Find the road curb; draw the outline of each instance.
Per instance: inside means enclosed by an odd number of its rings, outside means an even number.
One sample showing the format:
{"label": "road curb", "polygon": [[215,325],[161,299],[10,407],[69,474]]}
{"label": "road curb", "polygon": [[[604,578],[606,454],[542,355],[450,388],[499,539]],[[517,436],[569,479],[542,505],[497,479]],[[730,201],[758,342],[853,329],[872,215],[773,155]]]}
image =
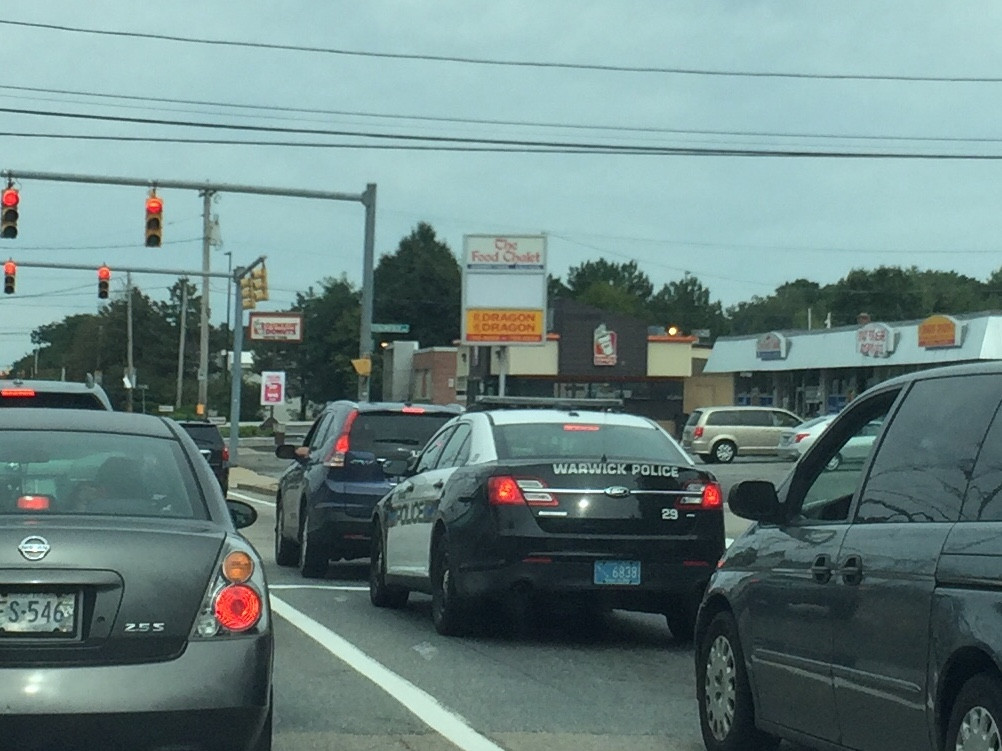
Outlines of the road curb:
{"label": "road curb", "polygon": [[277,489],[276,487],[270,487],[263,485],[244,484],[240,483],[234,483],[234,489],[256,492],[268,496],[272,496],[276,493]]}

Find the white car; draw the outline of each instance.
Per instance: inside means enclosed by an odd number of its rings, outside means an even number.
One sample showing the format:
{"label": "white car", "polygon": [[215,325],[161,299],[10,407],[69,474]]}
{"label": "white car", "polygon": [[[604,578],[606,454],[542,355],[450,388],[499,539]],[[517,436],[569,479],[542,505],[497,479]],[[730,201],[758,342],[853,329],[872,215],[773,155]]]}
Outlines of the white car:
{"label": "white car", "polygon": [[836,414],[812,418],[791,429],[783,432],[780,436],[777,452],[780,458],[792,461],[798,460],[821,434],[834,419]]}

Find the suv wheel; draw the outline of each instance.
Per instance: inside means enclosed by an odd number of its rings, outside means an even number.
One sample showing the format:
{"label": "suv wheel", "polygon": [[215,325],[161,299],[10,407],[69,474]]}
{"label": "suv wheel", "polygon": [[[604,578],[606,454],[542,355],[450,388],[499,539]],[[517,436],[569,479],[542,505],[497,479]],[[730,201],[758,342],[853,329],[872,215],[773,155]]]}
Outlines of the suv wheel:
{"label": "suv wheel", "polygon": [[465,605],[457,591],[448,552],[447,538],[441,534],[434,543],[431,567],[432,601],[432,617],[435,628],[438,633],[449,636],[458,636],[465,633],[467,625]]}
{"label": "suv wheel", "polygon": [[1002,690],[998,681],[983,673],[972,677],[963,686],[954,704],[949,723],[945,748],[961,751],[998,748],[1002,745]]}
{"label": "suv wheel", "polygon": [[405,607],[409,597],[409,591],[405,588],[387,585],[385,581],[386,566],[382,531],[380,525],[374,525],[372,531],[369,576],[369,587],[370,601],[375,607],[398,609]]}
{"label": "suv wheel", "polygon": [[722,463],[730,463],[735,457],[737,453],[737,448],[735,444],[727,439],[719,442],[713,447],[712,456],[714,461]]}
{"label": "suv wheel", "polygon": [[308,510],[304,509],[302,517],[302,534],[299,553],[299,568],[303,577],[310,578],[321,578],[326,574],[329,564],[329,552],[317,533],[310,533]]}
{"label": "suv wheel", "polygon": [[275,560],[278,565],[289,567],[297,565],[299,556],[299,545],[285,536],[284,514],[281,496],[276,499],[275,546]]}
{"label": "suv wheel", "polygon": [[735,621],[730,612],[720,612],[712,620],[700,640],[697,651],[697,696],[701,733],[707,751],[769,751],[778,747],[779,739],[756,729],[753,702]]}

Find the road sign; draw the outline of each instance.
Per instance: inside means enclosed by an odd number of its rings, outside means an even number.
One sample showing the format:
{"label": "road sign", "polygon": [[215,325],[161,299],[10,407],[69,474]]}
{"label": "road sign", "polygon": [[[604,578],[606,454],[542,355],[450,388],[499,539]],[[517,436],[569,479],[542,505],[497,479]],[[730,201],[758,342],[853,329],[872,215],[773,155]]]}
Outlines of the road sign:
{"label": "road sign", "polygon": [[399,323],[373,323],[371,326],[371,331],[373,334],[384,333],[395,333],[404,334],[409,333],[410,329],[409,324]]}

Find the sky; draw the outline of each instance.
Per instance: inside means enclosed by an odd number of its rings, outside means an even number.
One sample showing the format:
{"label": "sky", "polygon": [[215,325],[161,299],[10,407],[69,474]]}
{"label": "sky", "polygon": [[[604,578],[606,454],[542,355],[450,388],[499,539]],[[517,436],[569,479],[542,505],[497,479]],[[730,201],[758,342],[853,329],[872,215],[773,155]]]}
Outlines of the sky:
{"label": "sky", "polygon": [[[14,296],[0,295],[0,366],[31,352],[30,331],[70,315],[97,312],[96,267],[111,266],[113,294],[124,287],[124,268],[201,269],[202,202],[195,191],[164,190],[164,247],[143,247],[144,188],[16,178],[19,172],[222,183],[361,194],[369,183],[377,184],[376,254],[389,253],[422,220],[458,253],[466,234],[547,234],[549,272],[558,276],[588,260],[636,261],[657,288],[690,272],[726,307],[798,278],[834,283],[852,269],[888,265],[950,270],[984,280],[1002,264],[1002,44],[1002,5],[992,1],[957,3],[633,0],[412,0],[135,3],[124,0],[51,0],[0,5],[0,171],[12,171],[21,196],[18,238],[0,240],[0,260],[90,265],[95,272],[21,267]],[[272,299],[258,310],[286,311],[299,292],[340,274],[361,283],[364,211],[360,203],[221,193],[213,203],[223,244],[211,252],[214,272],[266,255]],[[137,272],[132,279],[147,295],[162,300],[177,277]],[[213,279],[211,301],[213,324],[226,321],[226,282]],[[258,145],[150,142],[135,138],[268,141]],[[509,152],[449,151],[431,147],[484,147],[486,139]],[[537,143],[555,144],[560,153],[525,153]],[[292,128],[364,135],[288,133]]]}

